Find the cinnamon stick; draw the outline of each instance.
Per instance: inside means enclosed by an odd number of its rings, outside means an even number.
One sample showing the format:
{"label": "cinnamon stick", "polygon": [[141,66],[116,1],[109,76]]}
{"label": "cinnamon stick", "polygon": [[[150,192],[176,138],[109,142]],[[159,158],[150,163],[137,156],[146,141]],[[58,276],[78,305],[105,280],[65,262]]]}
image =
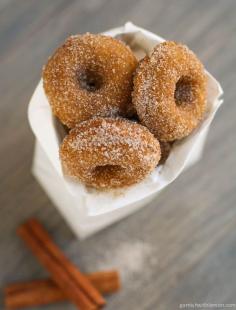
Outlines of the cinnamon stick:
{"label": "cinnamon stick", "polygon": [[36,219],[31,219],[19,227],[18,233],[27,244],[41,263],[48,271],[54,281],[67,297],[70,300],[81,310],[92,310],[105,305],[105,300],[95,287],[91,283],[80,271],[78,268],[69,261],[51,239],[48,233]]}
{"label": "cinnamon stick", "polygon": [[[12,284],[5,288],[5,306],[9,309],[17,309],[21,308],[37,306],[49,304],[67,300],[67,298],[63,291],[56,285],[52,279],[46,279],[44,280],[36,280],[29,282],[27,282]],[[109,271],[104,271],[87,274],[86,276],[91,282],[101,293],[106,294],[112,293],[119,290],[120,286],[120,281],[118,272],[114,270]]]}

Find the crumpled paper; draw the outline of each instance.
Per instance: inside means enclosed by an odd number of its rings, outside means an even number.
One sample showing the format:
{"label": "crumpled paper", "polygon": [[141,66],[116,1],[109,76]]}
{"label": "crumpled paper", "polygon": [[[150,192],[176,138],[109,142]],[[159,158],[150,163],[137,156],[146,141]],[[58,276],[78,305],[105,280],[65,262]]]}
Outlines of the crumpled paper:
{"label": "crumpled paper", "polygon": [[[44,92],[41,80],[36,88],[29,104],[28,115],[29,122],[37,140],[48,157],[58,174],[58,177],[64,179],[65,190],[69,191],[72,196],[83,196],[84,206],[88,215],[94,216],[110,212],[119,208],[123,208],[157,193],[175,180],[190,163],[195,160],[196,154],[199,154],[198,147],[205,138],[207,132],[216,112],[224,100],[220,99],[223,92],[220,85],[208,71],[207,76],[208,81],[207,88],[207,109],[204,119],[196,129],[187,137],[179,141],[174,143],[170,154],[164,165],[158,167],[144,180],[140,183],[125,189],[103,192],[89,189],[80,182],[76,182],[65,176],[63,174],[59,157],[59,148],[62,138],[60,127],[52,114],[50,106]],[[150,53],[154,46],[159,43],[164,41],[164,39],[148,31],[134,25],[128,21],[124,26],[107,31],[104,34],[118,38],[126,42],[140,59],[145,55]]]}

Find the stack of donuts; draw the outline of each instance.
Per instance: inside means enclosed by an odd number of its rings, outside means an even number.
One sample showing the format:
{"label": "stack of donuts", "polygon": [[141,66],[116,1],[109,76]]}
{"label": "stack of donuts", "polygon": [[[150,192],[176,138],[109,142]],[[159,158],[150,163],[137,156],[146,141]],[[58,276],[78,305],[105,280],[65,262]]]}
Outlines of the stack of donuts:
{"label": "stack of donuts", "polygon": [[119,188],[132,185],[141,181],[154,170],[158,164],[163,164],[168,156],[173,142],[187,136],[196,128],[203,117],[206,105],[206,78],[203,66],[194,53],[185,46],[174,42],[167,41],[157,45],[153,50],[151,54],[138,61],[130,48],[121,41],[108,36],[92,34],[70,36],[62,46],[58,48],[48,61],[43,70],[43,86],[54,115],[68,128],[68,132],[60,146],[60,157],[64,174],[82,182],[86,185],[101,190]]}

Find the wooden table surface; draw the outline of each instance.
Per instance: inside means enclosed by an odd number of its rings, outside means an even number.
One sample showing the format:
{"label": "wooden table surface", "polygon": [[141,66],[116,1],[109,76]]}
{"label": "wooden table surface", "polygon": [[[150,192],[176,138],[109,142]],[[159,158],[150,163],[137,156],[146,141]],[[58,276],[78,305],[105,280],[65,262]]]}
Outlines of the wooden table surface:
{"label": "wooden table surface", "polygon": [[[235,141],[236,123],[236,104],[235,100],[236,82],[236,0],[207,0],[203,1],[185,0],[176,1],[172,0],[98,0],[76,1],[59,0],[55,1],[43,0],[0,0],[0,73],[1,77],[0,90],[1,97],[0,106],[0,255],[0,287],[10,282],[44,277],[46,274],[15,233],[17,226],[31,216],[39,217],[69,257],[85,271],[93,271],[103,268],[116,267],[122,272],[123,288],[119,294],[109,297],[107,309],[120,310],[133,310],[178,309],[181,303],[236,303],[236,145]],[[34,139],[27,122],[27,106],[30,97],[40,77],[42,66],[50,54],[70,34],[89,32],[100,32],[113,27],[122,25],[127,19],[168,39],[184,42],[197,53],[209,71],[221,82],[225,92],[225,103],[220,109],[211,128],[202,160],[171,185],[151,204],[133,215],[90,238],[84,241],[78,241],[30,173]],[[73,305],[66,303],[45,307],[45,309],[74,309]]]}

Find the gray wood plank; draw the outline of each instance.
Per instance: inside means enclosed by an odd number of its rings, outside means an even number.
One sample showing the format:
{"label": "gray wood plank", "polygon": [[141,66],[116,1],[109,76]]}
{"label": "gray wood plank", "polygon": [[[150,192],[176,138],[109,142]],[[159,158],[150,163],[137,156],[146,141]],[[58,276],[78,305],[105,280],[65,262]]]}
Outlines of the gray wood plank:
{"label": "gray wood plank", "polygon": [[[148,0],[144,1],[126,0],[53,1],[21,0],[0,0],[0,73],[1,77],[0,126],[1,133],[0,158],[0,288],[11,281],[35,279],[46,274],[15,234],[16,227],[23,221],[31,216],[39,217],[70,258],[85,271],[92,271],[102,268],[116,267],[121,270],[123,281],[123,289],[119,294],[109,297],[107,309],[137,310],[178,309],[180,304],[189,302],[236,303],[235,292],[236,280],[236,234],[235,230],[236,220],[236,153],[235,134],[236,130],[235,115],[236,42],[235,38],[236,26],[236,2],[232,0],[207,0],[203,1],[185,0]],[[34,139],[27,123],[27,104],[41,73],[41,69],[47,58],[58,45],[70,34],[80,32],[99,32],[122,24],[128,20],[147,28],[167,38],[186,43],[199,55],[208,70],[220,80],[224,89],[225,104],[220,110],[211,128],[202,160],[196,165],[186,172],[154,201],[142,210],[85,241],[77,241],[45,194],[30,173]],[[72,305],[66,303],[45,307],[45,309],[75,309]]]}

